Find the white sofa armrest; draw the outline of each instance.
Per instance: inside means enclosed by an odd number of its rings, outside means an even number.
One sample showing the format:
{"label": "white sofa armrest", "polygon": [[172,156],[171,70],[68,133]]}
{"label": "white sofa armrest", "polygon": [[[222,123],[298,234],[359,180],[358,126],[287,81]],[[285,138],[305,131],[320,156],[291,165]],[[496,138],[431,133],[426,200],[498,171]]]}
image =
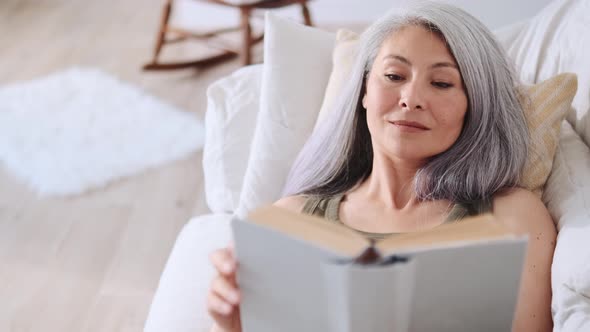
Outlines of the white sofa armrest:
{"label": "white sofa armrest", "polygon": [[210,214],[191,219],[183,229],[179,235],[160,279],[158,288],[153,298],[149,314],[144,327],[144,332],[202,332],[209,331],[212,321],[206,310],[206,295],[211,281],[215,272],[209,261],[209,255],[213,250],[224,247],[231,241],[231,230],[230,223],[232,216],[228,214]]}

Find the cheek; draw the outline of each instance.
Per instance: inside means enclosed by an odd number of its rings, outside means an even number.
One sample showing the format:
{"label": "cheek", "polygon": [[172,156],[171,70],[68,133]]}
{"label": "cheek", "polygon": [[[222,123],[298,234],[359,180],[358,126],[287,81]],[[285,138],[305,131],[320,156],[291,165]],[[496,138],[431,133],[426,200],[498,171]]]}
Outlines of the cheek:
{"label": "cheek", "polygon": [[451,147],[457,140],[460,135],[462,130],[467,109],[467,103],[466,98],[461,99],[459,95],[458,98],[452,100],[448,100],[445,107],[438,109],[436,116],[439,130],[432,139],[439,142],[441,148],[445,150]]}
{"label": "cheek", "polygon": [[467,98],[463,93],[459,93],[455,95],[444,99],[447,99],[441,102],[445,106],[439,114],[439,120],[441,124],[448,129],[457,129],[458,127],[459,132],[463,125],[464,120],[467,110]]}
{"label": "cheek", "polygon": [[369,91],[363,99],[363,105],[365,108],[366,120],[369,131],[373,137],[380,129],[381,121],[383,116],[387,111],[388,107],[386,102],[387,98],[383,98],[383,92],[373,86]]}
{"label": "cheek", "polygon": [[455,109],[451,109],[446,113],[439,117],[439,123],[441,123],[445,129],[450,130],[459,130],[462,128],[466,112],[459,112]]}
{"label": "cheek", "polygon": [[368,107],[365,111],[367,127],[372,137],[374,137],[378,130],[378,126],[380,125],[380,121],[379,120],[380,116],[376,111],[374,108]]}
{"label": "cheek", "polygon": [[373,83],[369,82],[369,86],[367,88],[367,92],[363,99],[363,105],[366,109],[374,114],[383,114],[389,112],[394,106],[399,98],[397,91],[393,89],[381,86],[377,83]]}

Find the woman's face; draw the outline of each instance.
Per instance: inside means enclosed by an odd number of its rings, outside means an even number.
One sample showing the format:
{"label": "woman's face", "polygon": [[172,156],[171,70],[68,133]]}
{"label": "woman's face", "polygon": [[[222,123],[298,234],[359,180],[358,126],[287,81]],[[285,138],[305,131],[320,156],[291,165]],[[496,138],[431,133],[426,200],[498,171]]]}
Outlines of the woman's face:
{"label": "woman's face", "polygon": [[391,158],[398,158],[422,163],[428,158],[447,150],[457,139],[461,131],[468,103],[458,66],[442,40],[436,35],[420,26],[408,26],[391,34],[383,43],[369,73],[366,84],[366,93],[363,97],[362,104],[366,108],[368,128],[371,134],[374,153],[383,153]]}

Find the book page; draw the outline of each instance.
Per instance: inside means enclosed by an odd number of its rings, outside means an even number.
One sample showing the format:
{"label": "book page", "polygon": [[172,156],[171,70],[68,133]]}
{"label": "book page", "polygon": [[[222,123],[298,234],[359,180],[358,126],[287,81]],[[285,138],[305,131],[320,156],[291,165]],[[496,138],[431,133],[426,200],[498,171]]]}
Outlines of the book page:
{"label": "book page", "polygon": [[333,222],[317,217],[295,212],[285,209],[273,206],[268,206],[257,209],[248,215],[248,220],[256,224],[270,228],[307,242],[313,245],[330,249],[340,254],[350,257],[355,257],[364,251],[371,244],[368,240],[353,230]]}
{"label": "book page", "polygon": [[400,234],[379,241],[375,246],[378,250],[386,256],[399,251],[404,251],[416,249],[435,248],[466,243],[483,242],[498,239],[518,238],[508,227],[497,220],[490,214],[486,214],[446,224],[424,231]]}

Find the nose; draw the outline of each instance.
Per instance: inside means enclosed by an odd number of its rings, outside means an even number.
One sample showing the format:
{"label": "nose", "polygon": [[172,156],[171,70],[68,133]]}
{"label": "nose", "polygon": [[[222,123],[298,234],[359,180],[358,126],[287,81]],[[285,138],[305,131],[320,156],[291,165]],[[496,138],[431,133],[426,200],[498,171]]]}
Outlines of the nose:
{"label": "nose", "polygon": [[417,109],[415,110],[420,110],[424,109],[424,102],[422,93],[420,88],[418,82],[414,81],[413,82],[409,82],[401,89],[400,93],[399,106],[403,109],[412,110]]}

